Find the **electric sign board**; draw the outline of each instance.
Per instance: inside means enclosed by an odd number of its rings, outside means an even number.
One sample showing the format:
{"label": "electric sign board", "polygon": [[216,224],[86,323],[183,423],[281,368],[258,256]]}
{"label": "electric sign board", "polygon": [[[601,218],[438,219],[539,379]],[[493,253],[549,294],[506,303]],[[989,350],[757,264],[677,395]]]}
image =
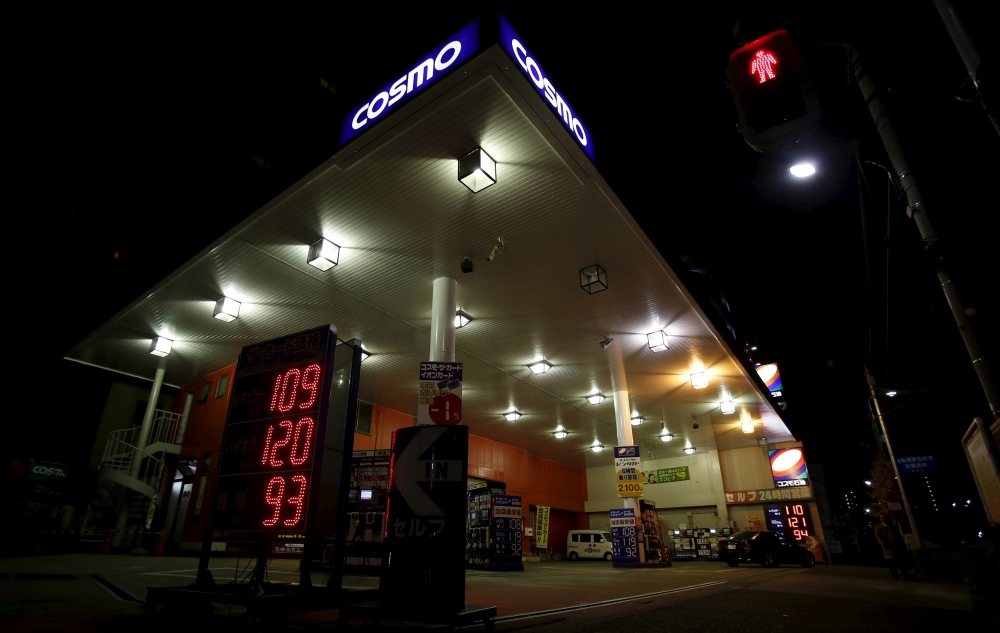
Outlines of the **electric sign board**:
{"label": "electric sign board", "polygon": [[768,518],[768,529],[783,534],[786,539],[806,548],[812,552],[817,562],[823,562],[824,558],[821,546],[813,525],[813,518],[809,506],[805,503],[787,503],[780,505],[767,505],[766,510]]}
{"label": "electric sign board", "polygon": [[640,563],[638,543],[637,525],[634,508],[610,509],[610,524],[612,539],[613,567],[618,568],[638,568]]}
{"label": "electric sign board", "polygon": [[500,30],[501,46],[548,103],[561,121],[592,162],[596,162],[591,135],[586,127],[575,114],[573,110],[556,88],[539,64],[536,57],[531,53],[503,15],[500,15]]}
{"label": "electric sign board", "polygon": [[336,344],[336,328],[330,325],[244,347],[238,361],[220,455],[219,469],[211,506],[210,530],[267,533],[305,533],[310,519],[309,509],[318,503],[316,482],[326,438],[333,362]]}
{"label": "electric sign board", "polygon": [[343,124],[340,143],[345,144],[371,127],[380,119],[397,109],[420,92],[462,64],[479,51],[479,27],[477,19],[452,36],[448,41],[429,52],[406,73],[385,86],[359,107],[352,109],[348,114]]}
{"label": "electric sign board", "polygon": [[[468,509],[467,476],[469,427],[462,425],[407,426],[393,431],[390,464],[389,488],[383,537],[387,554],[382,567],[380,581],[380,601],[384,606],[421,612],[453,612],[465,608],[465,571],[466,515]],[[521,516],[519,506],[516,510],[517,523],[520,527]],[[501,518],[514,518],[513,512]]]}
{"label": "electric sign board", "polygon": [[617,489],[619,497],[639,497],[643,495],[644,489],[639,446],[616,446],[614,449],[615,471]]}
{"label": "electric sign board", "polygon": [[768,451],[773,479],[776,487],[780,488],[800,486],[807,486],[809,475],[802,448],[786,448]]}
{"label": "electric sign board", "polygon": [[756,371],[772,396],[773,397],[781,397],[783,394],[783,385],[777,363],[771,363],[756,367]]}

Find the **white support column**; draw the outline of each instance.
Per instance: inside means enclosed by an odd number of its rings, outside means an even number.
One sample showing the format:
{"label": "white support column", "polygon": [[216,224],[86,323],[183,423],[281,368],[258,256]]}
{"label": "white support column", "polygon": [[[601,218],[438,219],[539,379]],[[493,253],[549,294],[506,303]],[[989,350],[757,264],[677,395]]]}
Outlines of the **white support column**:
{"label": "white support column", "polygon": [[[160,364],[156,371],[146,408],[140,433],[136,446],[137,449],[144,450],[147,444],[151,432],[154,415],[157,403],[162,385],[165,372],[165,359],[161,359]],[[137,476],[141,465],[142,461],[138,454],[133,457],[130,471],[133,477]]]}
{"label": "white support column", "polygon": [[453,278],[443,277],[434,280],[433,285],[431,324],[431,335],[429,360],[437,362],[455,362],[455,339],[456,335],[455,320],[457,301],[457,283]]}
{"label": "white support column", "polygon": [[[631,422],[631,411],[621,348],[618,344],[612,344],[608,349],[614,403],[618,445],[634,445]],[[634,509],[637,520],[640,516],[638,498],[623,498],[623,507]]]}
{"label": "white support column", "polygon": [[179,423],[179,427],[175,441],[175,444],[182,445],[184,436],[189,418],[190,411],[193,401],[193,391],[188,391],[186,397],[182,415]]}

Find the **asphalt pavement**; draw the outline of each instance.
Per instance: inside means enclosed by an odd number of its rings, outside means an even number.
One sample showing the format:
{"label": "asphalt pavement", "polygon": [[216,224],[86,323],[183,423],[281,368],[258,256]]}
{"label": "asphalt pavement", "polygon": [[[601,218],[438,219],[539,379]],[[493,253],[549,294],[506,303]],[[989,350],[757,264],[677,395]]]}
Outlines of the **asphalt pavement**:
{"label": "asphalt pavement", "polygon": [[[795,628],[810,631],[928,631],[976,624],[963,586],[916,581],[894,581],[885,569],[842,565],[806,569],[790,566],[773,569],[750,566],[731,567],[719,562],[684,562],[665,569],[618,570],[603,561],[525,563],[525,572],[466,571],[467,603],[498,606],[497,630],[560,633],[718,631],[783,631]],[[65,555],[0,559],[0,627],[5,631],[141,631],[146,626],[139,614],[148,588],[186,585],[194,581],[197,558]],[[336,609],[288,616],[282,625],[267,627],[272,630],[339,630]],[[211,569],[219,584],[240,577],[249,570],[246,559],[213,558]],[[247,630],[239,617],[243,611],[216,605],[215,614],[203,622],[214,630]],[[267,571],[270,580],[297,581],[297,560],[273,560]],[[347,575],[343,584],[358,588],[377,588],[377,577]],[[313,584],[325,584],[326,575],[314,571]],[[361,627],[357,620],[349,628]]]}

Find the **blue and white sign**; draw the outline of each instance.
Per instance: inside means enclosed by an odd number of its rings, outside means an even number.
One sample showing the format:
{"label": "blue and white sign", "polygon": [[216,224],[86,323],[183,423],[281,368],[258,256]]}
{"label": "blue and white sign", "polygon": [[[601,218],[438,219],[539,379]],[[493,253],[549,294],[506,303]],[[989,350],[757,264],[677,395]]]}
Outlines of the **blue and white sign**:
{"label": "blue and white sign", "polygon": [[901,474],[931,473],[937,471],[936,462],[933,456],[926,455],[924,456],[902,457],[896,459]]}
{"label": "blue and white sign", "polygon": [[610,509],[610,523],[612,538],[613,568],[637,568],[640,564],[635,513],[634,508]]}
{"label": "blue and white sign", "polygon": [[379,120],[463,63],[479,51],[479,28],[477,19],[458,32],[444,44],[431,51],[411,69],[393,82],[385,86],[366,102],[349,113],[342,128],[341,144],[345,144],[374,125]]}
{"label": "blue and white sign", "polygon": [[504,16],[500,14],[500,35],[502,47],[543,96],[591,160],[596,163],[592,139],[588,130],[575,114],[570,106],[559,92],[520,38],[512,28]]}

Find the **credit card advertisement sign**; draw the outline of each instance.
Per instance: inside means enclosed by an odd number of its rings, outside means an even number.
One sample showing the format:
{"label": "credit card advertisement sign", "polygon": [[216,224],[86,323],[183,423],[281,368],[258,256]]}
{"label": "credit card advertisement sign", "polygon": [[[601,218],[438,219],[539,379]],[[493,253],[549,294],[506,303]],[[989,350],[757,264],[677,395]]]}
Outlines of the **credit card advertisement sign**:
{"label": "credit card advertisement sign", "polygon": [[428,361],[420,363],[418,392],[417,425],[453,425],[462,423],[462,393],[463,363],[432,362]]}

